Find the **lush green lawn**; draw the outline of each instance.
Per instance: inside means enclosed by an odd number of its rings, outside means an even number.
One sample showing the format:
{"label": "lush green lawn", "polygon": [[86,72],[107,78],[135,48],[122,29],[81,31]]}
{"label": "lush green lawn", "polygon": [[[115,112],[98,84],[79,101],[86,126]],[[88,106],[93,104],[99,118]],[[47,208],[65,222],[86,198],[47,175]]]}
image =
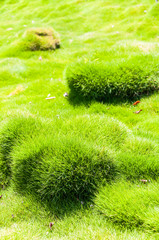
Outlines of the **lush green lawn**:
{"label": "lush green lawn", "polygon": [[[21,0],[2,0],[0,8],[0,122],[0,195],[4,194],[0,200],[0,239],[92,239],[96,240],[111,239],[159,239],[159,228],[158,211],[159,207],[158,190],[159,160],[159,92],[140,97],[140,103],[134,107],[132,102],[139,100],[138,95],[134,100],[126,99],[119,101],[80,101],[76,96],[72,99],[63,95],[70,92],[67,82],[66,68],[72,66],[79,61],[88,64],[113,67],[122,62],[122,66],[132,59],[135,66],[136,59],[140,59],[145,72],[150,69],[155,71],[155,80],[158,81],[159,39],[159,4],[152,0],[111,0],[35,0],[31,1]],[[52,27],[59,33],[61,41],[61,48],[54,51],[25,51],[21,43],[25,40],[23,35],[26,29],[34,27]],[[54,222],[52,230],[48,227],[50,222]],[[56,97],[47,101],[47,97]],[[142,109],[139,114],[133,113]],[[141,179],[148,180],[145,184]]]}

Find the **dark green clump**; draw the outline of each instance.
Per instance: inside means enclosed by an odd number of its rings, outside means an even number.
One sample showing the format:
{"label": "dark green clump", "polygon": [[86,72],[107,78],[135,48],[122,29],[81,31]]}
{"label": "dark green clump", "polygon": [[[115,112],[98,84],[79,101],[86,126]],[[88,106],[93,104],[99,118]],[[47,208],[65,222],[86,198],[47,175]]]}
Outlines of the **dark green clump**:
{"label": "dark green clump", "polygon": [[61,138],[59,139],[52,136],[46,142],[41,140],[38,138],[16,149],[12,155],[13,159],[13,178],[16,190],[26,192],[31,192],[36,195],[40,196],[40,198],[50,201],[54,200],[73,199],[79,198],[86,199],[90,197],[95,191],[99,185],[111,180],[115,175],[116,170],[112,160],[104,149],[97,149],[84,143],[80,143],[70,138]]}
{"label": "dark green clump", "polygon": [[157,73],[158,67],[155,65],[154,67],[150,62],[148,67],[144,62],[144,57],[141,62],[134,58],[127,61],[119,62],[111,64],[103,62],[95,63],[97,62],[89,62],[79,61],[73,64],[68,66],[65,72],[65,77],[67,81],[68,85],[70,89],[70,97],[77,97],[80,99],[90,100],[105,101],[111,101],[115,99],[123,100],[131,100],[134,98],[138,98],[141,96],[146,95],[158,90],[159,88],[158,71]]}
{"label": "dark green clump", "polygon": [[22,41],[20,45],[21,45],[21,47],[27,50],[35,51],[40,50],[44,51],[49,50],[55,50],[55,49],[60,47],[60,41],[58,36],[52,28],[44,29],[46,28],[30,28],[32,29],[28,29],[25,33]]}

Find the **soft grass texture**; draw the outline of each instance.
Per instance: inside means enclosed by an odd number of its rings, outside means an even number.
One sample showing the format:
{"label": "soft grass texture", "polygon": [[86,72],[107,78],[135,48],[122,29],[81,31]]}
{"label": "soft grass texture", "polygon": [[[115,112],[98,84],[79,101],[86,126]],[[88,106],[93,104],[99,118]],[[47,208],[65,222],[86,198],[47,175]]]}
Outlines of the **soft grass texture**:
{"label": "soft grass texture", "polygon": [[99,185],[101,185],[108,181],[112,180],[114,178],[116,170],[113,161],[106,150],[102,148],[101,149],[95,148],[82,141],[74,139],[72,137],[63,138],[65,137],[58,138],[51,135],[44,139],[40,137],[31,139],[23,145],[16,148],[12,153],[12,171],[14,184],[18,192],[31,192],[34,194],[38,194],[41,199],[51,201],[55,200],[61,201],[64,199],[86,199],[90,198]]}
{"label": "soft grass texture", "polygon": [[[84,239],[115,240],[117,239],[122,240],[150,240],[148,239],[156,240],[159,236],[156,234],[151,234],[137,230],[120,230],[113,224],[108,221],[91,206],[86,210],[83,203],[82,205],[80,201],[78,201],[78,209],[74,212],[72,214],[68,214],[63,217],[56,218],[58,217],[50,212],[45,205],[43,206],[39,203],[34,201],[29,195],[25,197],[16,193],[11,189],[0,191],[0,194],[3,193],[3,198],[1,199],[0,206],[1,217],[0,224],[0,233],[1,239],[9,240],[22,239],[44,239],[58,239],[66,240],[73,239],[77,240],[80,239]],[[54,222],[53,227],[51,232],[49,225],[50,222]]]}
{"label": "soft grass texture", "polygon": [[30,28],[32,29],[27,29],[23,36],[22,40],[16,43],[14,43],[18,49],[18,47],[23,51],[28,50],[32,51],[36,51],[41,50],[41,51],[54,50],[60,47],[60,42],[58,34],[51,28]]}
{"label": "soft grass texture", "polygon": [[95,202],[97,208],[105,217],[109,219],[113,222],[122,226],[126,226],[130,228],[135,228],[135,227],[139,228],[150,229],[155,232],[158,232],[159,227],[158,216],[158,209],[159,205],[158,194],[158,183],[154,183],[148,182],[145,184],[141,182],[135,185],[133,185],[127,182],[117,183],[112,185],[108,185],[108,186],[101,190],[96,199]]}
{"label": "soft grass texture", "polygon": [[[139,105],[133,107],[133,101],[116,101],[112,103],[84,102],[76,104],[75,99],[71,102],[63,94],[69,91],[67,84],[63,76],[64,68],[82,58],[86,65],[90,62],[101,64],[102,60],[107,65],[128,62],[132,59],[143,59],[144,71],[148,69],[153,70],[158,62],[159,41],[158,34],[159,30],[158,23],[158,17],[155,12],[158,8],[158,4],[153,0],[128,1],[72,0],[55,0],[53,4],[51,0],[40,1],[36,0],[32,1],[21,0],[17,1],[9,0],[2,0],[0,10],[0,29],[1,33],[0,44],[0,89],[1,129],[0,134],[4,144],[2,157],[11,168],[20,155],[25,160],[23,153],[28,153],[35,159],[37,151],[32,151],[34,147],[29,145],[34,145],[33,138],[41,139],[37,145],[48,141],[50,135],[61,145],[64,138],[64,149],[67,145],[66,138],[69,142],[76,141],[77,146],[81,142],[85,149],[97,150],[104,148],[118,169],[116,182],[120,184],[120,178],[130,179],[131,196],[138,199],[135,195],[136,187],[131,182],[141,183],[139,179],[157,179],[147,186],[152,188],[150,195],[145,191],[145,195],[154,197],[158,182],[158,148],[159,132],[158,128],[159,116],[159,97],[158,92],[148,96],[141,97]],[[141,229],[135,227],[132,231],[127,224],[121,231],[121,224],[110,224],[103,215],[98,213],[94,207],[93,198],[91,203],[85,201],[65,202],[59,206],[53,204],[45,209],[40,197],[37,203],[30,194],[25,191],[26,197],[19,190],[20,195],[12,191],[13,183],[12,178],[9,177],[11,189],[0,190],[3,196],[0,200],[1,226],[0,233],[1,239],[110,239],[158,239],[158,220],[154,218],[157,210],[152,201],[152,209],[148,209],[148,215],[144,214],[144,224]],[[23,38],[24,33],[27,29],[52,27],[59,33],[62,45],[57,51],[23,51],[19,47],[15,47],[15,43]],[[126,191],[127,185],[123,188],[115,188],[110,184],[110,191],[116,189],[116,195],[122,189]],[[48,223],[56,220],[53,231],[49,230]],[[114,200],[120,209],[123,205]],[[133,113],[141,109],[143,111],[138,114]],[[124,197],[121,193],[121,202],[124,202]],[[46,100],[47,97],[56,97],[50,100]],[[4,179],[0,181],[4,188]],[[52,154],[48,150],[48,157]],[[5,149],[9,148],[8,155]],[[139,100],[137,96],[135,100]],[[11,136],[11,140],[7,141]]]}
{"label": "soft grass texture", "polygon": [[130,100],[134,99],[139,98],[144,95],[148,95],[153,92],[159,90],[159,84],[158,67],[155,61],[151,62],[148,62],[146,56],[140,57],[136,56],[131,59],[125,59],[121,62],[116,61],[115,63],[111,62],[107,63],[103,62],[99,63],[99,62],[82,61],[72,64],[66,69],[65,74],[65,78],[68,83],[68,87],[70,88],[70,97],[72,101],[76,97],[86,100],[96,100],[105,102],[107,101],[111,102],[116,98],[120,100]]}
{"label": "soft grass texture", "polygon": [[16,115],[10,119],[6,120],[1,123],[0,138],[0,164],[1,172],[0,177],[1,181],[1,185],[5,185],[9,183],[12,174],[11,169],[11,163],[12,165],[10,154],[17,143],[18,142],[20,142],[20,140],[24,139],[26,140],[28,136],[33,136],[33,134],[37,134],[37,133],[42,126],[42,122],[32,116],[22,116],[18,118]]}

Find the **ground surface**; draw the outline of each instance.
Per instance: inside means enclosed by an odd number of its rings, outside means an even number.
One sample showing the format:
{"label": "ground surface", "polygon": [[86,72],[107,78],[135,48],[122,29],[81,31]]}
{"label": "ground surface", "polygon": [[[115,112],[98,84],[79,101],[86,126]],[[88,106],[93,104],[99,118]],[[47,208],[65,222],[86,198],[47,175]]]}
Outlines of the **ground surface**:
{"label": "ground surface", "polygon": [[[125,167],[123,171],[130,181],[134,178],[131,184],[135,188],[137,184],[145,191],[150,191],[140,180],[144,177],[151,180],[148,186],[156,191],[157,177],[153,178],[153,173],[158,170],[159,118],[159,93],[141,98],[139,105],[133,107],[133,102],[125,101],[119,104],[115,104],[94,102],[88,105],[82,104],[75,105],[63,95],[69,91],[67,84],[63,76],[65,67],[83,56],[86,62],[95,51],[100,52],[93,61],[99,61],[103,57],[108,61],[115,61],[120,58],[126,59],[135,54],[145,55],[158,59],[159,45],[159,18],[158,14],[159,4],[152,0],[135,0],[131,1],[121,0],[108,1],[96,0],[54,0],[35,0],[31,1],[21,0],[2,0],[0,8],[0,105],[1,113],[0,118],[2,125],[7,121],[15,116],[19,118],[30,116],[47,124],[55,124],[56,132],[70,131],[73,137],[77,135],[85,136],[88,142],[95,141],[102,147],[103,141],[102,128],[103,122],[108,125],[107,144],[109,150],[122,169],[122,164],[126,162],[128,156],[132,166]],[[70,207],[66,206],[61,210],[62,214],[58,216],[53,211],[30,196],[23,196],[13,190],[12,186],[0,191],[0,195],[4,194],[0,200],[0,239],[88,239],[126,239],[158,239],[159,225],[157,221],[159,201],[157,195],[146,193],[150,200],[145,206],[142,213],[138,214],[138,209],[134,207],[133,201],[136,202],[137,196],[130,200],[132,206],[127,203],[121,186],[116,191],[118,198],[112,201],[119,202],[115,208],[122,210],[116,213],[100,211],[96,207],[98,199],[90,203],[78,201],[75,209],[72,205],[70,211],[65,211]],[[61,48],[54,51],[38,51],[34,52],[24,51],[18,47],[26,28],[33,27],[52,27],[60,34]],[[116,136],[116,125],[122,132],[122,128],[128,134],[126,140],[120,146],[121,136]],[[126,210],[128,207],[133,216],[128,225],[124,221],[124,216],[128,214]],[[139,214],[145,224],[141,227],[134,224]],[[87,136],[80,122],[86,123],[86,131],[93,133]],[[142,169],[142,175],[136,175],[137,169]],[[49,227],[50,222],[55,222],[51,231]],[[113,221],[111,216],[119,216],[122,221],[117,218]],[[132,112],[143,109],[138,115]],[[87,126],[88,118],[93,125]],[[50,100],[46,100],[47,97],[56,97]],[[106,202],[106,206],[110,206],[107,198]],[[50,133],[47,127],[46,136]],[[112,120],[117,124],[112,126]],[[112,142],[117,144],[111,147]],[[109,219],[104,217],[109,214]],[[145,216],[143,212],[149,213]]]}

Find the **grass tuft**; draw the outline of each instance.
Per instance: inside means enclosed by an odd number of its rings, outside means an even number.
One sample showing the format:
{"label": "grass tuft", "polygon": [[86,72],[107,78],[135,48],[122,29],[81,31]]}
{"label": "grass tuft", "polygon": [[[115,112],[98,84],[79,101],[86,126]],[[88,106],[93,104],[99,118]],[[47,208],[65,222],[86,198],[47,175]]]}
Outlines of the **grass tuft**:
{"label": "grass tuft", "polygon": [[35,134],[37,133],[35,133],[38,127],[38,126],[42,125],[34,118],[30,116],[15,116],[11,119],[7,119],[9,120],[2,122],[0,132],[0,170],[1,168],[0,177],[0,183],[1,185],[5,185],[9,184],[10,181],[12,176],[12,172],[11,168],[12,162],[11,157],[10,155],[14,147],[16,146],[17,142],[19,142],[23,139],[25,139],[30,135]]}
{"label": "grass tuft", "polygon": [[82,60],[72,64],[68,66],[65,72],[65,78],[67,82],[70,89],[70,98],[73,100],[76,96],[80,99],[91,100],[105,101],[112,102],[116,97],[119,101],[122,100],[131,100],[134,98],[139,98],[144,95],[147,95],[155,91],[158,91],[159,89],[158,66],[150,64],[146,67],[145,62],[146,58],[144,56],[140,57],[133,57],[127,61],[126,60],[113,63],[95,62],[89,61],[87,62]]}
{"label": "grass tuft", "polygon": [[116,174],[115,166],[112,159],[104,148],[96,148],[81,141],[72,138],[71,136],[66,138],[59,138],[51,136],[43,140],[42,138],[38,138],[31,140],[25,144],[14,149],[12,153],[13,165],[12,172],[13,170],[13,179],[16,189],[20,192],[31,192],[39,195],[43,199],[50,201],[55,200],[63,200],[64,198],[73,199],[79,198],[82,199],[90,198],[99,185],[111,180]]}
{"label": "grass tuft", "polygon": [[60,42],[58,34],[51,28],[30,28],[32,29],[27,29],[25,33],[24,34],[23,39],[18,44],[20,48],[20,49],[25,50],[36,51],[40,51],[55,50],[55,49],[60,47]]}
{"label": "grass tuft", "polygon": [[157,220],[156,222],[157,217],[159,214],[158,208],[159,204],[158,196],[159,192],[158,187],[158,183],[147,183],[146,185],[142,183],[132,185],[128,182],[122,182],[120,183],[116,183],[112,185],[108,185],[99,192],[95,201],[96,207],[101,213],[105,215],[105,217],[109,219],[113,222],[118,224],[122,227],[127,227],[132,229],[136,227],[142,229],[142,228],[153,231],[158,232],[159,225]]}

